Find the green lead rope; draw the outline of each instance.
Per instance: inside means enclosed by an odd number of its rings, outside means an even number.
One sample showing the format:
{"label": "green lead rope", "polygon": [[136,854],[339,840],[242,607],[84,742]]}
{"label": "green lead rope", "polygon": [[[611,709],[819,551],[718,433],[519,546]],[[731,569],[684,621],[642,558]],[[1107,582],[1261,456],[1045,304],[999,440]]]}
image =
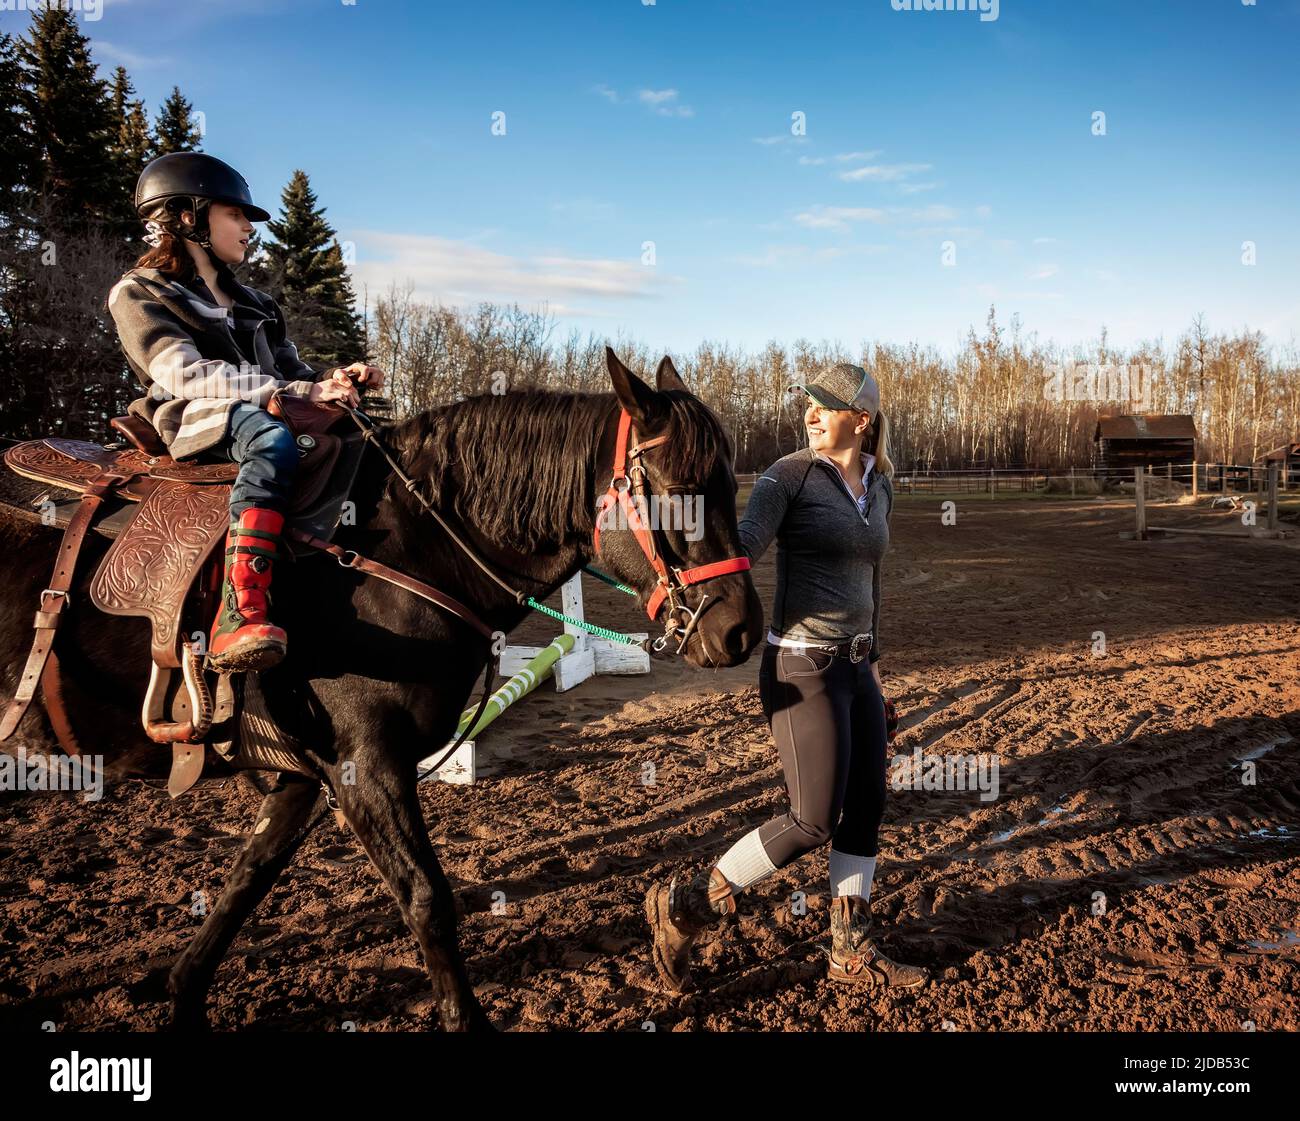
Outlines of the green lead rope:
{"label": "green lead rope", "polygon": [[[637,647],[644,647],[644,641],[607,628],[568,616],[537,601],[532,597],[528,597],[526,601],[529,607],[554,619],[577,627],[587,632],[611,641]],[[633,596],[637,595],[635,590],[612,576],[592,567],[584,566],[584,571],[626,594]]]}
{"label": "green lead rope", "polygon": [[570,624],[602,638],[632,646],[640,647],[644,646],[644,640],[636,639],[628,635],[568,616],[537,601],[529,596],[526,603],[535,610],[565,623]]}
{"label": "green lead rope", "polygon": [[637,594],[635,590],[608,574],[589,566],[584,566],[584,571],[593,576],[594,576],[620,591],[633,596]]}

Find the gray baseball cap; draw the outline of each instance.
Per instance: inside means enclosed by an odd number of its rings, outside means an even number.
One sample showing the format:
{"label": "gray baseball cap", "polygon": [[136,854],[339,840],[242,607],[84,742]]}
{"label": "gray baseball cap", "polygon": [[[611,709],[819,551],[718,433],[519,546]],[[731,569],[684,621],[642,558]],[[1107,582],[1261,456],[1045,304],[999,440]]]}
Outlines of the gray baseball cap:
{"label": "gray baseball cap", "polygon": [[789,386],[790,390],[798,389],[803,391],[824,407],[834,410],[848,410],[869,412],[873,419],[879,410],[879,388],[873,376],[861,366],[842,363],[830,367],[808,382]]}

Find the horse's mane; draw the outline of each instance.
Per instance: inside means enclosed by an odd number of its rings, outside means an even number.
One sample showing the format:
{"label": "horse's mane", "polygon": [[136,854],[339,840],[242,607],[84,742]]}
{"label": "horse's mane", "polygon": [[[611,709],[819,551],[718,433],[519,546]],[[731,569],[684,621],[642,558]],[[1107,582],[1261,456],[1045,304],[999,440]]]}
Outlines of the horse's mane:
{"label": "horse's mane", "polygon": [[[595,503],[594,450],[607,423],[611,421],[618,401],[613,393],[591,394],[525,389],[498,395],[484,394],[424,412],[390,427],[389,438],[432,501],[499,544],[529,553],[555,538],[557,525],[574,526],[585,536],[594,528]],[[688,392],[668,391],[659,395],[668,405],[668,442],[656,450],[667,474],[682,485],[703,487],[721,450],[731,456],[731,443],[714,413]]]}

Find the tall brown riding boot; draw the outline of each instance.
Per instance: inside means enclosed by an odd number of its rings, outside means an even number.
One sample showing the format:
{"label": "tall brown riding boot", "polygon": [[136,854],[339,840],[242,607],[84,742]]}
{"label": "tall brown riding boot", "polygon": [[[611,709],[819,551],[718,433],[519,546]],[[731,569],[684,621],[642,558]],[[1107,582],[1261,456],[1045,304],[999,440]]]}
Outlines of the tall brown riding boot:
{"label": "tall brown riding boot", "polygon": [[735,912],[736,907],[731,885],[716,867],[692,877],[680,873],[668,881],[656,881],[645,895],[645,913],[652,932],[651,956],[659,977],[672,992],[683,992],[690,984],[690,949],[697,935],[708,926]]}
{"label": "tall brown riding boot", "polygon": [[221,603],[213,628],[206,666],[217,673],[239,673],[266,669],[282,660],[288,648],[285,631],[269,622],[267,612],[267,594],[271,583],[273,562],[279,557],[280,535],[285,519],[278,511],[255,507],[245,509],[228,533]]}
{"label": "tall brown riding boot", "polygon": [[871,938],[872,920],[868,901],[858,896],[843,896],[832,899],[831,908],[832,949],[828,969],[828,979],[845,983],[866,985],[870,987],[913,988],[924,985],[930,976],[927,968],[897,963],[881,953]]}

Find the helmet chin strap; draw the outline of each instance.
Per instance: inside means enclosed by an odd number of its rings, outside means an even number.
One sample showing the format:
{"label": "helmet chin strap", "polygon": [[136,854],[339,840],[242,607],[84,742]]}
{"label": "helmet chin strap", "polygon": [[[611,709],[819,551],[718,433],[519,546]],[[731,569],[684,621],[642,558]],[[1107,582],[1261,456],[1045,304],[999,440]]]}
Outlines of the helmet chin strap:
{"label": "helmet chin strap", "polygon": [[229,272],[231,267],[214,252],[211,242],[208,215],[209,200],[194,197],[190,208],[195,217],[194,227],[185,227],[182,222],[183,236],[204,249],[212,265],[219,273],[224,270]]}

